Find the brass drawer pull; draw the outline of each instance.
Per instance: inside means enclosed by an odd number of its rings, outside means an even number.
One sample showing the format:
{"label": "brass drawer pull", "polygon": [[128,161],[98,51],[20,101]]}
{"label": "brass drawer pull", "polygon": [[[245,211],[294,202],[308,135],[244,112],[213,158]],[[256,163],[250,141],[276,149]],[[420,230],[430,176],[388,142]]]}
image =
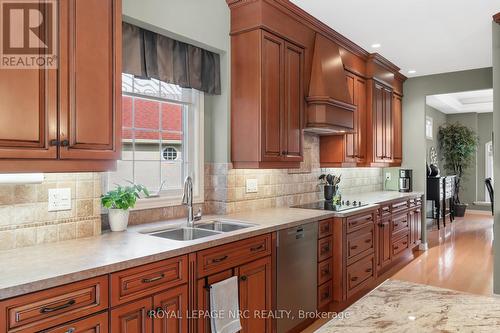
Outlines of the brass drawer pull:
{"label": "brass drawer pull", "polygon": [[228,257],[229,256],[225,255],[224,256],[217,258],[212,259],[212,262],[215,263],[219,263],[227,259]]}
{"label": "brass drawer pull", "polygon": [[395,251],[396,250],[399,249],[399,246],[394,246]]}
{"label": "brass drawer pull", "polygon": [[321,253],[323,254],[329,252],[330,250],[330,246],[328,245],[329,246],[324,246],[322,249]]}
{"label": "brass drawer pull", "polygon": [[351,245],[351,250],[354,250],[358,248],[358,246],[357,245],[353,245],[352,247]]}
{"label": "brass drawer pull", "polygon": [[71,306],[75,304],[77,302],[73,299],[70,299],[68,302],[59,306],[53,307],[43,307],[40,309],[40,313],[48,313],[53,312],[64,309]]}
{"label": "brass drawer pull", "polygon": [[323,293],[321,298],[322,300],[326,299],[330,296],[329,292],[324,292],[326,293]]}
{"label": "brass drawer pull", "polygon": [[151,283],[162,279],[166,276],[164,274],[160,274],[162,275],[152,278],[146,278],[141,281],[144,283]]}
{"label": "brass drawer pull", "polygon": [[259,245],[251,248],[250,250],[253,252],[260,250],[264,248],[264,245],[262,244]]}
{"label": "brass drawer pull", "polygon": [[73,327],[71,327],[67,329],[65,333],[73,333],[77,330]]}
{"label": "brass drawer pull", "polygon": [[323,276],[328,275],[330,274],[330,270],[328,269],[324,269],[321,271],[321,275]]}
{"label": "brass drawer pull", "polygon": [[353,282],[357,281],[358,279],[358,277],[352,277],[351,280]]}
{"label": "brass drawer pull", "polygon": [[368,273],[372,272],[372,268],[368,268],[364,271],[367,273]]}
{"label": "brass drawer pull", "polygon": [[367,239],[366,238],[365,243],[371,243],[372,239],[370,238],[371,239]]}

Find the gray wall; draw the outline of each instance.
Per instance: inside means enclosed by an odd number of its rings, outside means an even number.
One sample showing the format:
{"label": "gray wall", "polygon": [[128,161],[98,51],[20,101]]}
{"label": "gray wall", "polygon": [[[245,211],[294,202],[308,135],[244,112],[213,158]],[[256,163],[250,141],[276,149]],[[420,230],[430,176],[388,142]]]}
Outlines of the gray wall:
{"label": "gray wall", "polygon": [[[493,127],[495,132],[500,133],[500,25],[495,23],[492,24],[493,34],[493,78],[494,100]],[[500,294],[500,214],[500,197],[498,194],[495,198],[494,208],[495,206],[494,237],[494,293]],[[494,135],[494,175],[500,175],[500,135]],[[500,177],[496,176],[497,180]]]}
{"label": "gray wall", "polygon": [[[415,190],[425,192],[426,178],[425,164],[426,158],[426,145],[422,144],[417,144],[425,142],[425,122],[426,96],[436,94],[440,94],[474,90],[488,89],[492,88],[492,68],[479,69],[411,78],[406,81],[404,85],[403,112],[403,167],[413,169],[414,181],[414,186]],[[427,233],[425,228],[423,228],[423,242],[427,243]]]}
{"label": "gray wall", "polygon": [[478,115],[478,129],[477,133],[479,138],[479,143],[477,152],[476,169],[477,184],[476,185],[476,201],[489,201],[489,197],[485,197],[485,186],[484,182],[485,176],[485,159],[486,153],[485,148],[485,144],[492,140],[493,122],[493,113],[482,113]]}
{"label": "gray wall", "polygon": [[441,162],[442,156],[439,147],[438,135],[439,127],[446,123],[446,118],[447,120],[446,114],[438,110],[433,108],[430,106],[426,105],[426,116],[430,116],[433,120],[433,139],[426,139],[427,159],[429,159],[429,152],[432,146],[436,149],[438,156],[439,165],[440,167],[444,164]]}
{"label": "gray wall", "polygon": [[222,95],[218,96],[205,95],[205,160],[209,162],[229,162],[229,152],[230,114],[229,110],[230,78],[229,68],[230,64],[230,11],[225,1],[219,0],[123,0],[123,13],[125,21],[188,43],[219,53],[221,57],[221,75]]}

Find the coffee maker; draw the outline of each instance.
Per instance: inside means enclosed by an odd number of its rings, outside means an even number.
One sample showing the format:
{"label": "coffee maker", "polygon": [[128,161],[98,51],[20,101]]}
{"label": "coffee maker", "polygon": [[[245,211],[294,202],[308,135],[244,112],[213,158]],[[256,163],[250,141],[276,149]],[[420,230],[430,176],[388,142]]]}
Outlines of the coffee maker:
{"label": "coffee maker", "polygon": [[399,172],[399,192],[412,192],[412,170],[410,169],[400,169]]}

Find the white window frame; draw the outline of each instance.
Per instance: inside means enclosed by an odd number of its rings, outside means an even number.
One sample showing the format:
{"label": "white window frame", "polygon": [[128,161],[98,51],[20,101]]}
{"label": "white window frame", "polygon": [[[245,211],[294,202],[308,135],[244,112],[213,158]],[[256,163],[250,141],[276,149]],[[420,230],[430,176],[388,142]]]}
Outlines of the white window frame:
{"label": "white window frame", "polygon": [[[200,91],[193,92],[191,100],[196,102],[188,105],[191,107],[189,112],[183,112],[183,122],[187,122],[188,132],[184,134],[182,157],[183,161],[183,170],[186,178],[189,174],[193,179],[193,203],[199,204],[204,202],[204,94]],[[135,207],[131,211],[166,207],[177,206],[182,205],[182,195],[160,195],[160,197],[142,198],[137,200]],[[122,95],[147,99],[152,97],[147,95],[129,93],[127,92]],[[182,102],[162,97],[160,98],[154,97],[152,98],[166,102],[178,103]],[[108,178],[106,173],[103,189],[106,193],[109,189]],[[190,141],[192,137],[194,141],[192,145]]]}

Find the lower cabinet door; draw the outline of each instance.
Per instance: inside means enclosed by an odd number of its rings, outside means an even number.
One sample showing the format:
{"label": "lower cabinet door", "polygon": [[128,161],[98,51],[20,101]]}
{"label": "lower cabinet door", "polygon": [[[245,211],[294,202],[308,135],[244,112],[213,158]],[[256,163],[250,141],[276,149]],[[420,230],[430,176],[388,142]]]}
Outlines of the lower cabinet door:
{"label": "lower cabinet door", "polygon": [[377,265],[379,269],[384,267],[391,262],[392,257],[391,238],[391,233],[389,220],[383,220],[378,223],[377,229],[378,229],[377,235],[378,237],[378,260]]}
{"label": "lower cabinet door", "polygon": [[116,333],[153,333],[153,320],[150,312],[153,310],[153,302],[151,296],[116,308],[111,311],[111,332]]}
{"label": "lower cabinet door", "polygon": [[210,300],[209,287],[210,285],[224,280],[233,276],[234,272],[233,268],[228,270],[214,274],[198,280],[197,285],[197,308],[194,310],[198,312],[193,314],[193,317],[195,317],[197,322],[196,324],[198,333],[211,333],[211,325],[210,318],[206,315],[210,310]]}
{"label": "lower cabinet door", "polygon": [[108,312],[107,312],[96,315],[83,319],[68,324],[62,325],[57,327],[43,332],[46,333],[69,333],[67,332],[76,333],[108,333]]}
{"label": "lower cabinet door", "polygon": [[262,311],[270,311],[272,306],[271,286],[272,284],[271,273],[272,269],[271,262],[271,257],[266,257],[256,261],[243,265],[238,268],[239,284],[239,305],[243,315],[241,319],[242,333],[253,333],[257,332],[262,333],[271,332],[272,328],[272,323],[271,319],[262,319]]}
{"label": "lower cabinet door", "polygon": [[187,333],[188,327],[188,290],[187,285],[183,285],[155,295],[153,299],[154,301],[155,317],[153,326],[154,330],[154,333]]}

